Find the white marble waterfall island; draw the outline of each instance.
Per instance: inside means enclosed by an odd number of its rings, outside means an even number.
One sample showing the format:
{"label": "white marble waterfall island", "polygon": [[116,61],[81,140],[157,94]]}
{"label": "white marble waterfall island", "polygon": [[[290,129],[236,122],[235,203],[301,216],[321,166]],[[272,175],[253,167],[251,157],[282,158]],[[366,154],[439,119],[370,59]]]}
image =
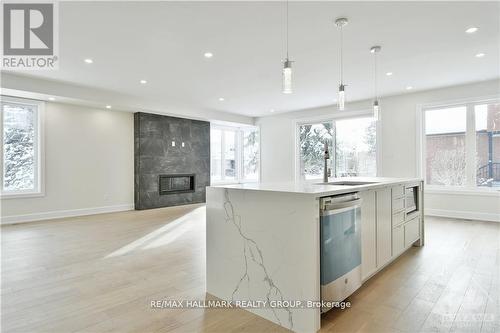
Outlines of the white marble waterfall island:
{"label": "white marble waterfall island", "polygon": [[[264,307],[247,308],[247,310],[296,332],[315,332],[319,330],[321,309],[317,307],[305,307],[308,301],[320,302],[321,298],[320,263],[320,198],[330,196],[357,192],[361,200],[361,274],[364,282],[413,245],[423,245],[422,183],[420,179],[366,178],[348,178],[350,182],[363,182],[368,184],[326,185],[289,183],[267,184],[261,183],[218,186],[207,187],[207,292],[223,300],[240,301],[259,301],[266,302]],[[410,188],[416,189],[416,209],[409,209],[412,201],[408,195]],[[331,182],[347,181],[343,179],[332,179]],[[298,307],[295,301],[302,301]]]}

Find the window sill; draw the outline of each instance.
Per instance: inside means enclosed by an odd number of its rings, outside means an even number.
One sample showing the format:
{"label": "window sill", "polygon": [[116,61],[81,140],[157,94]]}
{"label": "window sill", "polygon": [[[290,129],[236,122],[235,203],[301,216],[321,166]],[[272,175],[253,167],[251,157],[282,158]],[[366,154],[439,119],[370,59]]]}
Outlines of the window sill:
{"label": "window sill", "polygon": [[1,193],[0,195],[0,199],[4,200],[9,199],[18,199],[29,198],[44,197],[45,195],[45,193],[41,192],[19,192],[15,193]]}
{"label": "window sill", "polygon": [[489,189],[481,188],[464,188],[442,187],[434,187],[429,185],[426,187],[424,187],[424,193],[435,194],[461,195],[482,196],[500,196],[500,188],[493,189],[487,188]]}

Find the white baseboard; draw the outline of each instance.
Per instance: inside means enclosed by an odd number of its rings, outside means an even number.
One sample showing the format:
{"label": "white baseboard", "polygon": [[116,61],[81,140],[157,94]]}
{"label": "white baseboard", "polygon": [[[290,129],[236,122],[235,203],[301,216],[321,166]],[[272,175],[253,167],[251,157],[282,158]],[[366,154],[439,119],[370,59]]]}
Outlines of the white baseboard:
{"label": "white baseboard", "polygon": [[485,221],[500,222],[500,214],[479,212],[463,211],[448,210],[436,209],[431,209],[425,208],[425,215],[443,217],[453,218],[474,220]]}
{"label": "white baseboard", "polygon": [[119,205],[99,207],[78,209],[70,210],[64,210],[45,212],[31,214],[21,215],[1,216],[1,224],[3,225],[21,223],[39,221],[43,220],[52,219],[72,217],[107,213],[134,210],[134,204],[122,204],[124,205]]}

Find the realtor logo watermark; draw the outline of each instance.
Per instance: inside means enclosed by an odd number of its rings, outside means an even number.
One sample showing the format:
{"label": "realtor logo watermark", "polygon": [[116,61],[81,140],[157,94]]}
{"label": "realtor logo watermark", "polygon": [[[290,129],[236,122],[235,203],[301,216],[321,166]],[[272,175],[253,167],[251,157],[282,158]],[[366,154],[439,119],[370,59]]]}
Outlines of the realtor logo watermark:
{"label": "realtor logo watermark", "polygon": [[1,15],[3,19],[2,30],[2,51],[1,68],[12,70],[49,70],[58,68],[58,12],[57,2],[48,2],[3,2]]}

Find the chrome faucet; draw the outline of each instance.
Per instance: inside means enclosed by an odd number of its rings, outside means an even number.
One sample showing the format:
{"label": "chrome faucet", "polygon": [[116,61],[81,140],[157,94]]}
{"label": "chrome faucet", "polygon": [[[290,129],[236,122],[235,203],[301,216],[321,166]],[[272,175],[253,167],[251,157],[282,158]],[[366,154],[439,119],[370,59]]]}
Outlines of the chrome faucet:
{"label": "chrome faucet", "polygon": [[325,142],[324,147],[324,165],[323,182],[326,183],[327,183],[330,175],[330,171],[328,167],[328,159],[330,158],[329,156],[328,143]]}

